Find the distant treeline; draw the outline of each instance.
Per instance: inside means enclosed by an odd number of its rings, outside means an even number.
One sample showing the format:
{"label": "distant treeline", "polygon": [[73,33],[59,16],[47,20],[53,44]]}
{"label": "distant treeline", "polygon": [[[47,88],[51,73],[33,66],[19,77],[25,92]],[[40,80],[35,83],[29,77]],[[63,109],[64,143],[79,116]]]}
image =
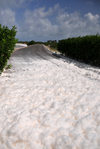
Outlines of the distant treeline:
{"label": "distant treeline", "polygon": [[57,40],[48,40],[48,41],[44,43],[46,45],[50,47],[51,48],[57,49],[57,44],[58,44]]}
{"label": "distant treeline", "polygon": [[28,45],[28,46],[36,44],[43,44],[51,47],[52,48],[58,49],[57,48],[57,41],[55,40],[49,40],[46,42],[36,41],[32,40],[30,41],[18,41],[18,43],[23,43]]}
{"label": "distant treeline", "polygon": [[13,52],[15,45],[17,41],[17,39],[15,39],[16,31],[16,27],[14,26],[13,25],[12,29],[7,28],[9,27],[3,26],[0,25],[0,74],[2,72],[4,68],[7,64],[7,61],[10,57],[12,52]]}
{"label": "distant treeline", "polygon": [[93,65],[98,66],[100,67],[100,35],[86,35],[88,36],[78,37],[71,38],[60,40],[58,42],[55,40],[49,40],[46,42],[37,42],[33,40],[31,41],[18,41],[21,43],[26,43],[28,46],[36,44],[43,44],[55,49],[56,49],[66,56],[77,60],[82,62],[86,62],[85,63]]}
{"label": "distant treeline", "polygon": [[90,36],[79,37],[73,38],[67,38],[69,39],[60,40],[57,45],[57,47],[58,51],[59,51],[66,56],[80,61],[83,62],[88,63],[86,64],[91,64],[96,66],[100,66],[100,35],[92,35]]}

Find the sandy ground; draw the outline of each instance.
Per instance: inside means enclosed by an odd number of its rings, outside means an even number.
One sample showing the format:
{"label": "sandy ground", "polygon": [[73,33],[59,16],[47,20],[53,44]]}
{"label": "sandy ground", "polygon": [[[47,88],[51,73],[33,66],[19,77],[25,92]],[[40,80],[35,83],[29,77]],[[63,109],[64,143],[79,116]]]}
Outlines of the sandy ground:
{"label": "sandy ground", "polygon": [[0,149],[100,149],[100,69],[94,68],[90,66],[73,61],[69,59],[61,58],[59,56],[48,51],[46,47],[42,45],[35,45],[16,51],[12,56],[9,63],[13,65],[11,69],[4,72],[0,77]]}

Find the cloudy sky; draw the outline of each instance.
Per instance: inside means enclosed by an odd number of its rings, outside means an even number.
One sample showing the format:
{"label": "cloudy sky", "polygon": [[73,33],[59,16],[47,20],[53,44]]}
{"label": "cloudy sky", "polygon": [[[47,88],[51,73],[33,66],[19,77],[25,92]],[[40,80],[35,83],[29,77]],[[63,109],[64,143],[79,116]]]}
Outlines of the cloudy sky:
{"label": "cloudy sky", "polygon": [[89,34],[95,34],[100,33],[100,0],[0,0],[0,24],[5,25],[11,27],[14,25],[18,26],[17,27],[17,37],[18,39],[23,41],[28,40],[45,41],[50,40],[57,40],[66,38],[70,37],[81,36]]}

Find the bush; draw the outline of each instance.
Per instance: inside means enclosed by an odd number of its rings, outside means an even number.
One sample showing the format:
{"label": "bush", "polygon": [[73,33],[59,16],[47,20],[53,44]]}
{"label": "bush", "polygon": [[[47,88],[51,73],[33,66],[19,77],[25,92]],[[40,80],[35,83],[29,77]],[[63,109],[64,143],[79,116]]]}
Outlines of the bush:
{"label": "bush", "polygon": [[49,40],[43,44],[45,44],[45,45],[50,47],[51,48],[57,49],[57,41],[55,40]]}
{"label": "bush", "polygon": [[33,40],[27,43],[28,46],[36,44],[37,43]]}
{"label": "bush", "polygon": [[8,65],[4,68],[8,70],[9,69],[11,69],[12,65],[10,64]]}
{"label": "bush", "polygon": [[7,28],[9,27],[3,26],[3,28],[0,24],[0,74],[2,72],[4,68],[7,64],[7,61],[10,57],[12,52],[13,52],[15,44],[16,44],[17,40],[16,38],[15,40],[16,31],[16,27],[14,26],[13,25],[12,29]]}
{"label": "bush", "polygon": [[60,40],[58,43],[58,47],[57,47],[59,51],[69,57],[83,62],[97,66],[100,66],[100,36],[98,35],[93,35],[89,36],[79,37],[73,38],[69,38],[64,40]]}

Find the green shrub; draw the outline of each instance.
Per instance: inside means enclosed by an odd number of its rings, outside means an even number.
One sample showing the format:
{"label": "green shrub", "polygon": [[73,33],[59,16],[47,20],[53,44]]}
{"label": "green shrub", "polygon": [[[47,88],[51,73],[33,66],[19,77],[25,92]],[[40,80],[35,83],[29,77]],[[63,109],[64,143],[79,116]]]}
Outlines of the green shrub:
{"label": "green shrub", "polygon": [[13,25],[12,29],[7,28],[9,27],[3,26],[3,28],[0,24],[0,72],[1,74],[4,68],[7,64],[7,61],[10,57],[12,52],[13,52],[15,44],[16,44],[17,40],[16,38],[15,40],[16,32],[16,27],[14,26]]}
{"label": "green shrub", "polygon": [[[34,40],[31,40],[32,41],[26,42],[26,43],[29,47],[30,45],[35,45],[35,44],[44,44],[44,42],[41,42],[41,41],[34,41]],[[25,43],[25,42],[24,43]]]}
{"label": "green shrub", "polygon": [[57,41],[55,40],[49,40],[46,42],[44,42],[45,45],[50,47],[51,48],[57,49]]}
{"label": "green shrub", "polygon": [[77,60],[82,61],[86,63],[91,64],[96,66],[100,66],[100,36],[98,35],[93,35],[89,36],[79,37],[73,38],[69,38],[64,40],[60,40],[58,43],[58,51],[59,51],[69,57]]}
{"label": "green shrub", "polygon": [[33,40],[29,42],[28,42],[27,46],[28,44],[28,46],[36,44],[37,43]]}
{"label": "green shrub", "polygon": [[10,64],[8,65],[4,68],[8,70],[9,69],[11,69],[12,65]]}

